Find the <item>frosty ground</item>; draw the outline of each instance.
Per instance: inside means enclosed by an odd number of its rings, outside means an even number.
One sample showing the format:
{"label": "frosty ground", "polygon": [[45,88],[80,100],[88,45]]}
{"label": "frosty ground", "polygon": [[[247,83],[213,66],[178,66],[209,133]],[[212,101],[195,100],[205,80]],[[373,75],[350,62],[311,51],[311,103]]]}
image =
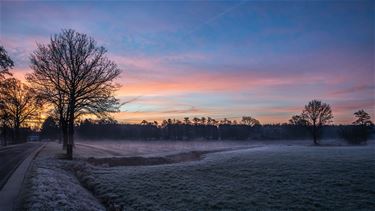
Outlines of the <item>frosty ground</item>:
{"label": "frosty ground", "polygon": [[[216,142],[145,142],[125,142],[82,142],[76,145],[77,158],[73,161],[66,161],[59,159],[57,153],[61,147],[56,143],[49,143],[36,159],[24,184],[22,209],[47,210],[53,209],[70,210],[99,210],[112,209],[135,210],[199,210],[222,209],[352,209],[375,209],[375,185],[375,146],[371,143],[366,146],[326,146],[316,147],[305,141],[293,142],[270,142],[266,144],[259,142],[232,142],[228,141]],[[140,156],[148,157],[161,156],[190,151],[217,150],[221,152],[204,154],[202,158],[194,161],[148,166],[120,166],[114,167],[90,165],[87,161],[88,156],[98,155],[98,159],[105,157]]]}

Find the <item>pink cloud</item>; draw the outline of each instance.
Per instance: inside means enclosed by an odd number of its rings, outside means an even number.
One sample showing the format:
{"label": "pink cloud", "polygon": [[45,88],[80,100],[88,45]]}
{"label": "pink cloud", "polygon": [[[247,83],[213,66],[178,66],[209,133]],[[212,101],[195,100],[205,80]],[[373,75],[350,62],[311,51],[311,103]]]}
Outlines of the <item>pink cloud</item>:
{"label": "pink cloud", "polygon": [[360,84],[362,85],[357,85],[352,87],[346,88],[336,91],[329,93],[329,96],[333,96],[332,97],[336,96],[340,96],[349,94],[354,93],[366,91],[370,91],[374,92],[375,90],[375,86],[373,85],[368,85]]}

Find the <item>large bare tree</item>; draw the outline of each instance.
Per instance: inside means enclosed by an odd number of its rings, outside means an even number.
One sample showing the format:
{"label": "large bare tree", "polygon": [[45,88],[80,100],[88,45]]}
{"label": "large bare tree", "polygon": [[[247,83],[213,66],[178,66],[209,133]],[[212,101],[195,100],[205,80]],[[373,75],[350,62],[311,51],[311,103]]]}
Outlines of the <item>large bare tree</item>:
{"label": "large bare tree", "polygon": [[97,46],[95,40],[85,34],[82,34],[70,29],[71,30],[63,30],[62,33],[54,35],[46,45],[38,44],[37,49],[31,54],[31,67],[34,71],[26,77],[42,98],[46,100],[52,105],[59,115],[60,121],[67,125],[67,129],[62,132],[67,134],[67,152],[68,158],[72,158],[74,139],[74,125],[76,120],[83,115],[93,114],[101,118],[106,116],[109,113],[118,111],[119,105],[119,101],[112,95],[118,88],[114,81],[120,75],[120,70],[114,62],[108,59],[105,48]]}
{"label": "large bare tree", "polygon": [[19,129],[27,120],[31,120],[33,118],[37,115],[37,111],[41,108],[41,103],[36,97],[34,90],[29,87],[25,84],[18,80],[14,78],[8,78],[0,82],[0,96],[1,112],[3,116],[4,120],[3,124],[10,123],[10,125],[14,130],[14,138],[15,142],[19,141]]}
{"label": "large bare tree", "polygon": [[317,100],[312,100],[306,105],[302,113],[302,118],[307,125],[311,128],[312,136],[313,136],[314,144],[317,145],[319,144],[318,138],[321,131],[322,126],[332,122],[333,116],[331,108],[329,104],[323,103],[321,101]]}

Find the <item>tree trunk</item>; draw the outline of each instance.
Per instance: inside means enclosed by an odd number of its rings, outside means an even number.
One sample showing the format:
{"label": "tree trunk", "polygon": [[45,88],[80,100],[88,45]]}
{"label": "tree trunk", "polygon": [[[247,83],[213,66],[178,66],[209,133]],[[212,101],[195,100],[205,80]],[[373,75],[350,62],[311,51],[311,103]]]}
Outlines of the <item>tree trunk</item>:
{"label": "tree trunk", "polygon": [[63,146],[63,150],[66,150],[67,149],[68,139],[68,132],[67,123],[62,121],[61,124],[61,128],[60,141],[62,138]]}
{"label": "tree trunk", "polygon": [[67,158],[71,160],[73,157],[73,152],[74,136],[74,121],[69,121],[68,128],[67,145],[66,147],[67,151],[67,156],[68,156]]}
{"label": "tree trunk", "polygon": [[315,145],[318,145],[319,144],[317,140],[317,137],[315,129],[314,128],[313,136],[313,140]]}
{"label": "tree trunk", "polygon": [[67,153],[68,159],[72,159],[73,158],[73,154],[74,136],[74,113],[75,107],[73,106],[74,104],[75,103],[71,102],[69,108],[70,108],[69,111],[68,129],[68,136],[67,149]]}
{"label": "tree trunk", "polygon": [[318,130],[316,125],[314,121],[313,128],[313,140],[315,145],[319,145],[318,138]]}

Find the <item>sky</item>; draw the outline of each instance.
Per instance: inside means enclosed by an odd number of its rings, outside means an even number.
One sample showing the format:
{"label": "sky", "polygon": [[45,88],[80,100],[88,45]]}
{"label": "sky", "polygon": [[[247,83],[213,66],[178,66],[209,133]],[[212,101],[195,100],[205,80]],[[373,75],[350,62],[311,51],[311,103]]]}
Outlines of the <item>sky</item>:
{"label": "sky", "polygon": [[291,116],[301,113],[305,104],[314,99],[321,100],[331,105],[334,116],[334,124],[352,123],[355,110],[364,109],[373,117],[375,116],[374,34],[375,22],[375,1],[191,1],[5,1],[1,0],[1,12],[0,41],[16,64],[12,71],[17,78],[24,80],[24,75],[32,71],[29,67],[29,56],[36,49],[37,43],[47,44],[51,36],[58,33],[63,29],[72,29],[89,35],[108,50],[108,58],[116,62],[123,72],[118,80],[122,87],[114,94],[123,102],[127,102],[114,117],[121,122],[139,123],[143,120],[182,119],[186,117],[212,117],[218,120],[225,118],[238,119],[245,115],[259,119],[261,123],[280,123],[287,122]]}

